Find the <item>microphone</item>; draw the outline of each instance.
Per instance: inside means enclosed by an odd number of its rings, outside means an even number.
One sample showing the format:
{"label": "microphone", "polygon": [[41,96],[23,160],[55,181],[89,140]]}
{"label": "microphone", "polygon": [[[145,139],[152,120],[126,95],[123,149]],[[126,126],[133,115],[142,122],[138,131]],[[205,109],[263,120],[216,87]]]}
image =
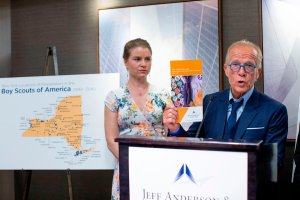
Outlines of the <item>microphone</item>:
{"label": "microphone", "polygon": [[210,95],[209,101],[207,105],[207,107],[203,115],[202,121],[199,126],[197,130],[196,135],[195,137],[198,138],[200,133],[202,129],[203,124],[209,109],[211,102],[214,100],[215,96],[216,95],[212,95],[211,97]]}

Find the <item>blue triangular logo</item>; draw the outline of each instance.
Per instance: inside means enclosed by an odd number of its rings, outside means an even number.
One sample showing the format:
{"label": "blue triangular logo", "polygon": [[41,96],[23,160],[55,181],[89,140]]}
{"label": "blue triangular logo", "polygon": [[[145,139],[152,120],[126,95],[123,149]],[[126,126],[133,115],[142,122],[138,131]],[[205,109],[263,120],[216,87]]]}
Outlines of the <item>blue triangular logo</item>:
{"label": "blue triangular logo", "polygon": [[175,178],[174,182],[178,181],[181,177],[182,179],[182,177],[185,173],[191,181],[196,184],[195,180],[188,166],[186,165],[188,164],[183,164],[179,170],[179,171]]}

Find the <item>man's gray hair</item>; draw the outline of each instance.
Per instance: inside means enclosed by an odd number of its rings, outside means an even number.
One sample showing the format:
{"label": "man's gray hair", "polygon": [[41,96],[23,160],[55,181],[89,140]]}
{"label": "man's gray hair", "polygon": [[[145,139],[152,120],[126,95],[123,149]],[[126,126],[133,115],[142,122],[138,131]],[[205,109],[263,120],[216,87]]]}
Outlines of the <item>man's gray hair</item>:
{"label": "man's gray hair", "polygon": [[243,40],[237,41],[231,44],[228,49],[227,52],[225,62],[226,64],[230,64],[228,63],[229,61],[229,54],[232,48],[236,46],[249,46],[253,48],[254,48],[257,53],[256,64],[257,68],[261,68],[262,66],[262,58],[263,60],[262,52],[259,46],[248,40],[244,39]]}

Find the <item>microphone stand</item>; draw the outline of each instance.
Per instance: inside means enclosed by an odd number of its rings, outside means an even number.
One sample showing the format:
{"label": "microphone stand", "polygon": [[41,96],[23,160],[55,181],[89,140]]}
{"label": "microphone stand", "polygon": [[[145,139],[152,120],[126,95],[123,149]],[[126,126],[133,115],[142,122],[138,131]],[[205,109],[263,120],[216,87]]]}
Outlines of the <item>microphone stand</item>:
{"label": "microphone stand", "polygon": [[209,100],[208,105],[207,103],[207,107],[203,115],[203,117],[202,121],[199,126],[197,130],[196,135],[196,136],[194,137],[199,138],[200,132],[201,132],[204,121],[209,109],[211,103],[215,97],[216,96],[212,95]]}

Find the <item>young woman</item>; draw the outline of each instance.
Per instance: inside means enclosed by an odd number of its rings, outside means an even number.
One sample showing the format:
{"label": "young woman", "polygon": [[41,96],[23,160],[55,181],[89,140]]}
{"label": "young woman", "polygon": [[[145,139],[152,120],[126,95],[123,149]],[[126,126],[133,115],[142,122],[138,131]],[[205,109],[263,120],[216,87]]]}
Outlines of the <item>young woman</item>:
{"label": "young woman", "polygon": [[[162,122],[163,111],[166,104],[170,102],[170,97],[168,91],[159,89],[147,81],[147,76],[150,72],[152,59],[152,51],[149,43],[145,40],[139,38],[127,42],[124,48],[123,57],[128,74],[128,81],[124,86],[114,91],[109,92],[105,100],[105,132],[107,144],[109,149],[118,160],[118,144],[113,140],[117,137],[122,134],[147,136],[148,135],[164,135],[164,128]],[[117,163],[114,173],[112,191],[112,200],[116,200],[119,199],[119,166]]]}

